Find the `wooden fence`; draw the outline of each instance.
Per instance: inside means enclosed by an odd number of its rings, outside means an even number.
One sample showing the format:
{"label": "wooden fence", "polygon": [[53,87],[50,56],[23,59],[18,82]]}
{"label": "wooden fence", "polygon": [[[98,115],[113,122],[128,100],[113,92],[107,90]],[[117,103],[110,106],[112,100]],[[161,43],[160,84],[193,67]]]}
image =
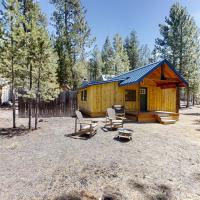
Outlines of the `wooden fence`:
{"label": "wooden fence", "polygon": [[[39,101],[38,110],[38,116],[41,117],[67,117],[74,116],[75,111],[77,108],[77,92],[75,91],[68,91],[64,92],[61,92],[58,97],[54,100],[49,102],[42,101]],[[28,100],[22,97],[19,97],[18,100],[18,114],[20,118],[24,118],[28,117]],[[35,114],[35,109],[36,105],[35,101],[32,101],[32,116],[36,115]]]}

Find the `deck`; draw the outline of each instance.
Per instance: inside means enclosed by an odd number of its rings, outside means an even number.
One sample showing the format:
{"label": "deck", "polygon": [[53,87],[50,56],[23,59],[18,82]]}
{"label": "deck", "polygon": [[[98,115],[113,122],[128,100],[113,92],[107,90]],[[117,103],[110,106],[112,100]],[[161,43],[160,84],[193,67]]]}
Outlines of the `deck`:
{"label": "deck", "polygon": [[177,121],[179,118],[179,113],[163,111],[155,111],[139,112],[129,111],[124,112],[126,113],[126,117],[137,121],[138,122],[154,122],[158,121],[158,115],[160,114],[164,114],[169,115],[172,119]]}

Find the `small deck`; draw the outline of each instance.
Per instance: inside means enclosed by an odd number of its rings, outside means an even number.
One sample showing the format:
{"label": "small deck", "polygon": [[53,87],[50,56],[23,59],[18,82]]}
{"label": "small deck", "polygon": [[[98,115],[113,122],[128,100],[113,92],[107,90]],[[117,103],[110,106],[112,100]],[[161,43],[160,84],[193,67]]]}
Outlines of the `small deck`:
{"label": "small deck", "polygon": [[179,118],[179,113],[163,111],[158,111],[142,112],[126,111],[126,117],[132,119],[136,120],[138,122],[160,122],[159,116],[161,115],[165,115],[170,116],[170,117],[172,120],[176,120],[176,122]]}

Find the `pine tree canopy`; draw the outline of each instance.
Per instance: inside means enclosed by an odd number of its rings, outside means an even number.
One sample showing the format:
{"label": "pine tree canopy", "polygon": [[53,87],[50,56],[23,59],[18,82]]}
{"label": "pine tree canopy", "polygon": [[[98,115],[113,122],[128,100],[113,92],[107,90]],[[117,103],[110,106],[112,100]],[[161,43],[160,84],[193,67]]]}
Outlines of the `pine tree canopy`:
{"label": "pine tree canopy", "polygon": [[90,29],[85,19],[85,14],[86,12],[79,0],[51,0],[51,3],[55,6],[55,10],[53,14],[53,18],[54,24],[56,30],[55,41],[55,48],[58,54],[59,59],[58,62],[58,68],[57,72],[58,76],[58,80],[61,85],[66,83],[70,85],[75,89],[78,85],[78,83],[81,77],[79,75],[76,70],[76,65],[81,62],[84,58],[86,51],[86,47],[90,46],[93,40],[90,37]]}
{"label": "pine tree canopy", "polygon": [[172,62],[177,68],[177,70],[187,78],[191,86],[194,84],[194,80],[198,77],[199,71],[199,58],[200,54],[199,37],[199,32],[197,27],[193,19],[189,14],[186,9],[187,8],[182,7],[179,3],[175,3],[170,10],[169,17],[166,17],[164,24],[159,25],[161,37],[156,40],[156,46],[157,50],[162,57],[166,58]]}
{"label": "pine tree canopy", "polygon": [[90,57],[89,64],[89,68],[88,73],[89,71],[89,77],[90,81],[95,81],[99,80],[101,75],[102,75],[102,70],[104,69],[104,65],[102,60],[101,53],[96,45],[93,50],[92,57],[91,59]]}
{"label": "pine tree canopy", "polygon": [[103,46],[101,54],[102,55],[102,59],[104,64],[104,68],[102,70],[104,75],[105,74],[113,74],[113,70],[111,69],[113,69],[114,61],[114,51],[111,43],[109,37],[107,37]]}
{"label": "pine tree canopy", "polygon": [[137,38],[136,33],[137,32],[133,31],[130,33],[130,37],[129,35],[125,40],[124,46],[127,52],[128,58],[129,58],[130,66],[130,70],[134,69],[140,65],[140,61],[139,63],[140,57],[140,52],[139,43]]}

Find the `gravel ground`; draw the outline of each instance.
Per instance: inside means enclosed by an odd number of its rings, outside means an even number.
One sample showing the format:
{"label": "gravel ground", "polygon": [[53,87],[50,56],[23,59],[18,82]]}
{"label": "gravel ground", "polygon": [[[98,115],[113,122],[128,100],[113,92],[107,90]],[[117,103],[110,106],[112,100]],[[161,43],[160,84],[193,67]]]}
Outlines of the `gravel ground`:
{"label": "gravel ground", "polygon": [[[30,132],[19,136],[10,137],[0,136],[0,200],[25,200],[32,199],[37,200],[41,199],[46,200],[50,200],[73,191],[80,192],[86,196],[91,196],[84,199],[99,199],[107,187],[114,191],[121,199],[134,200],[200,200],[200,107],[194,107],[190,109],[181,110],[180,120],[174,125],[164,125],[153,123],[126,123],[125,127],[134,129],[133,140],[125,143],[120,142],[113,139],[117,132],[105,132],[99,128],[97,134],[90,139],[86,140],[74,139],[63,136],[74,131],[74,118],[48,118],[39,124],[39,130]],[[0,110],[0,128],[5,128],[11,126],[11,111],[7,110]],[[27,119],[18,119],[18,125],[27,124]],[[99,127],[103,125],[99,122]]]}

